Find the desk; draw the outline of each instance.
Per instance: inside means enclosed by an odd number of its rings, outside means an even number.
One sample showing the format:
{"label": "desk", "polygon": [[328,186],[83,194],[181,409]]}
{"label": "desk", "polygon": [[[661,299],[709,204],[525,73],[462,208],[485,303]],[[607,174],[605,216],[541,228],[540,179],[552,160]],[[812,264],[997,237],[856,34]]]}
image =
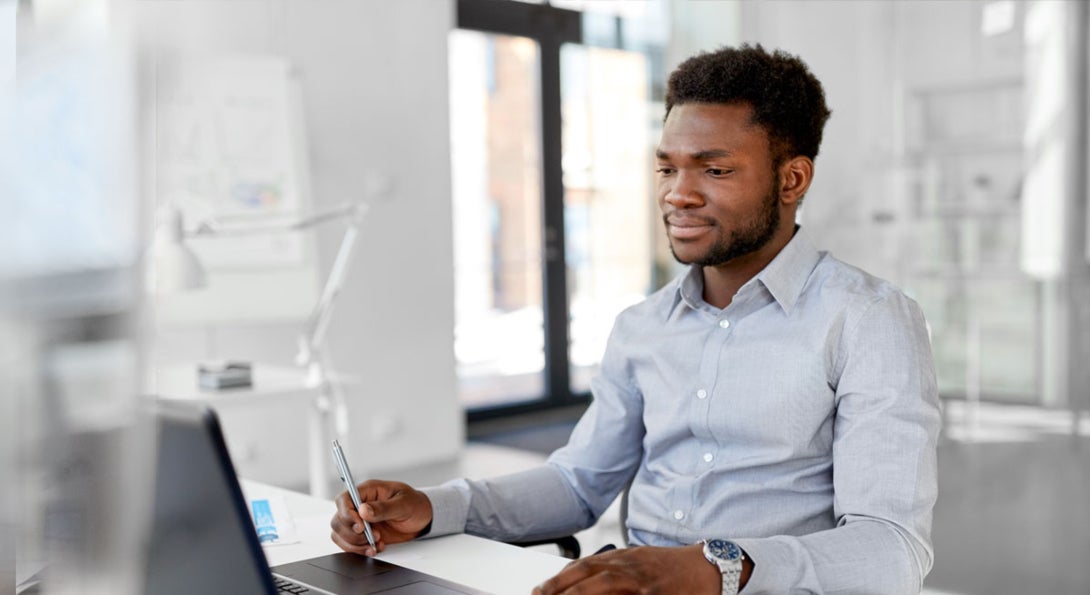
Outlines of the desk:
{"label": "desk", "polygon": [[[527,595],[537,585],[559,572],[570,561],[561,557],[464,534],[459,534],[392,545],[376,558],[499,595]],[[331,540],[329,522],[335,511],[334,502],[248,480],[240,480],[247,499],[278,495],[282,497],[294,521],[300,539],[298,543],[264,547],[270,567],[341,551]]]}

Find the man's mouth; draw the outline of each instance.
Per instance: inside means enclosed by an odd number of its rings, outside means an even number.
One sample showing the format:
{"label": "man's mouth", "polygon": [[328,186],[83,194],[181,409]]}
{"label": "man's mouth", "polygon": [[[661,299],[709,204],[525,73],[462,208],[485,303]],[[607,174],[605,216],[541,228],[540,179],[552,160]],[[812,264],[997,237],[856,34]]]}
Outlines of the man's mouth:
{"label": "man's mouth", "polygon": [[708,232],[714,226],[711,222],[703,219],[692,217],[678,217],[666,216],[665,220],[667,231],[670,237],[680,240],[689,240],[694,239]]}

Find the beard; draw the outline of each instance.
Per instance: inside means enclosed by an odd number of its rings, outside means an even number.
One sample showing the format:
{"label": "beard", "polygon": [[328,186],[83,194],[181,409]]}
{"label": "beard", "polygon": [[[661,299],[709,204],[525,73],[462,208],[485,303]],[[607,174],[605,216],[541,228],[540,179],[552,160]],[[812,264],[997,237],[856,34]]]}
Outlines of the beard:
{"label": "beard", "polygon": [[725,235],[722,229],[717,227],[718,237],[712,247],[700,257],[687,261],[679,257],[671,239],[670,248],[675,259],[682,264],[695,264],[704,267],[712,267],[722,265],[739,257],[756,252],[764,247],[771,241],[780,225],[781,217],[779,206],[779,173],[774,176],[773,184],[762,202],[763,209],[754,220],[749,221],[743,228],[729,234]]}

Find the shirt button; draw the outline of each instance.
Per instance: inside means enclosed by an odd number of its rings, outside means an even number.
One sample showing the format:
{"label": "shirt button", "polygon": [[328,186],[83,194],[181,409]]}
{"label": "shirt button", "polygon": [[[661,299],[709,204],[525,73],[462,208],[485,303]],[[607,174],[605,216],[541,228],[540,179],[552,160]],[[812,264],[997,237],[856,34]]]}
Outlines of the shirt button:
{"label": "shirt button", "polygon": [[713,454],[709,452],[710,453],[705,453],[703,456],[703,460],[708,463],[712,462],[714,458]]}
{"label": "shirt button", "polygon": [[723,319],[719,321],[719,325],[720,327],[725,329],[729,327],[730,323],[728,319]]}
{"label": "shirt button", "polygon": [[673,513],[673,517],[677,520],[679,520],[679,521],[683,519],[685,515],[684,514],[681,510],[678,510]]}
{"label": "shirt button", "polygon": [[705,399],[708,395],[707,391],[704,389],[699,389],[696,394],[696,396],[700,399]]}

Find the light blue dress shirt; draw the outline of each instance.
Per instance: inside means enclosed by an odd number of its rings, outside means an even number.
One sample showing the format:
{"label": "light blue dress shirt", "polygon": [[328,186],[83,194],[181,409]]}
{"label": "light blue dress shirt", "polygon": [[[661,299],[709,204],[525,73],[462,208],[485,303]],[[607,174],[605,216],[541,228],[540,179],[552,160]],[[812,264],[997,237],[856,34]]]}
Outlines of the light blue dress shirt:
{"label": "light blue dress shirt", "polygon": [[459,480],[425,490],[434,505],[433,535],[463,531],[506,541],[566,535],[592,525],[630,480],[628,529],[631,545],[679,546],[714,537],[734,540],[756,565],[744,593],[918,593],[934,559],[929,534],[937,492],[936,449],[941,414],[925,320],[917,304],[890,284],[816,250],[801,229],[771,263],[738,291],[729,307],[721,310],[703,302],[703,271],[697,266],[617,317],[598,376],[592,383],[593,401],[565,446],[553,454],[544,467],[484,481]]}

